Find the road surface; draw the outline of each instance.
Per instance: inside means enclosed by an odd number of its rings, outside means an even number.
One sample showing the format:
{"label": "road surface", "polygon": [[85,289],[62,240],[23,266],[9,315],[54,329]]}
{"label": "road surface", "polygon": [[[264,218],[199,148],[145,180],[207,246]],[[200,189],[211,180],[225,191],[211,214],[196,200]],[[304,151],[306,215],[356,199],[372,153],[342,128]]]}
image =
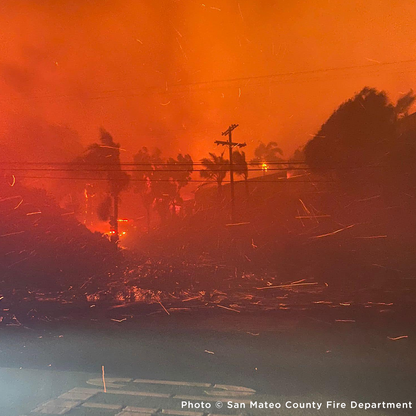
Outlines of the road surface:
{"label": "road surface", "polygon": [[[249,315],[225,312],[211,316],[197,317],[184,314],[141,317],[135,320],[81,321],[75,320],[0,328],[0,414],[7,416],[46,414],[130,416],[153,413],[178,415],[199,416],[203,414],[268,414],[307,415],[317,414],[318,410],[270,409],[240,409],[214,408],[216,401],[226,399],[278,403],[301,403],[352,402],[416,402],[415,328],[385,325],[371,328],[367,324],[279,318],[267,314]],[[211,409],[181,408],[181,400],[188,400],[192,403],[206,401],[211,403]],[[372,415],[372,411],[346,409],[341,415]],[[409,411],[379,410],[376,415],[414,414]],[[320,409],[318,414],[333,415],[339,411]],[[102,379],[102,365],[105,371],[106,393]],[[389,339],[406,333],[406,338],[395,340]]]}

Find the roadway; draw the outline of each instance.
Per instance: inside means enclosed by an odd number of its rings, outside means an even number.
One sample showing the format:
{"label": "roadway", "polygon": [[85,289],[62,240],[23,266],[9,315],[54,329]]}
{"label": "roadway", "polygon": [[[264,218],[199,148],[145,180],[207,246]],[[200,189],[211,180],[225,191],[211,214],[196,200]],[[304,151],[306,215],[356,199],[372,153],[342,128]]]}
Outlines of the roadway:
{"label": "roadway", "polygon": [[[183,313],[141,316],[126,320],[96,319],[67,319],[56,322],[36,322],[0,328],[0,415],[11,416],[41,414],[96,415],[101,414],[134,416],[148,412],[175,414],[179,411],[224,414],[271,414],[304,415],[315,414],[316,410],[297,411],[216,409],[210,410],[180,409],[180,395],[214,402],[216,398],[245,397],[283,403],[287,401],[315,403],[330,401],[382,401],[415,402],[416,369],[415,350],[415,327],[391,322],[374,327],[365,322],[345,323],[270,314],[248,314],[225,311],[220,313],[196,314]],[[372,414],[368,411],[353,410],[342,413],[346,415]],[[103,394],[102,366],[105,372],[108,392]],[[321,410],[320,414],[334,415],[334,410]],[[408,337],[396,340],[388,339],[400,335]],[[246,390],[223,386],[238,386]],[[390,411],[376,414],[395,414]],[[146,383],[139,380],[152,380]]]}

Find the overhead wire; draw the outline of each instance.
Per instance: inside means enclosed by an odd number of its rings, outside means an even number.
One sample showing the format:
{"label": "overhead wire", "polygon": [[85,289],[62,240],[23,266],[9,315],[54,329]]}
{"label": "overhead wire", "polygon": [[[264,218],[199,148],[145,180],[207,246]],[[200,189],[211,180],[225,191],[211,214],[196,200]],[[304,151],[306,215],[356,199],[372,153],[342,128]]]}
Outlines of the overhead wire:
{"label": "overhead wire", "polygon": [[[155,95],[175,94],[183,92],[200,91],[205,91],[200,89],[194,90],[188,89],[193,87],[216,85],[223,83],[227,84],[264,80],[268,80],[268,83],[273,82],[287,82],[284,77],[299,77],[320,74],[366,69],[373,69],[378,70],[392,65],[416,63],[416,59],[410,59],[406,60],[401,60],[360,65],[355,65],[339,67],[321,68],[310,70],[279,73],[262,75],[203,81],[167,84],[162,87],[156,86],[148,87],[143,91],[136,93],[114,95],[114,93],[133,91],[143,89],[143,86],[134,86],[126,88],[114,88],[109,90],[93,91],[91,95],[83,96],[82,100],[111,99]],[[77,100],[81,98],[74,94],[50,95],[27,96],[23,97],[19,96],[3,98],[0,101],[14,100],[73,99]],[[316,77],[308,79],[298,80],[295,82],[316,81]],[[251,83],[244,86],[257,86],[262,84]],[[215,86],[207,89],[215,90],[219,87]],[[229,88],[233,86],[229,85],[221,88]],[[187,90],[180,90],[184,87],[188,87]],[[413,68],[410,72],[416,72]],[[279,81],[275,78],[283,78]],[[330,79],[325,76],[324,80]],[[364,74],[371,74],[371,71]],[[109,95],[101,95],[103,94],[111,94]],[[262,85],[268,85],[267,83]]]}
{"label": "overhead wire", "polygon": [[[4,169],[0,168],[0,171],[30,171],[53,172],[89,172],[87,173],[127,172],[131,173],[138,172],[170,173],[173,172],[186,172],[188,169],[114,169],[65,169],[61,168],[57,169],[39,168],[18,168]],[[332,166],[308,167],[266,168],[258,168],[254,169],[252,168],[245,170],[248,172],[261,172],[265,171],[269,172],[278,171],[286,171],[288,170],[293,171],[298,170],[302,171],[309,170],[340,170],[363,169],[367,169],[382,168],[382,165],[375,165],[371,166],[350,166],[336,167]],[[190,172],[204,172],[210,169],[192,169],[191,167]],[[233,168],[237,168],[244,165],[237,165],[233,164]],[[230,165],[224,165],[227,169]],[[218,171],[222,171],[219,168]]]}
{"label": "overhead wire", "polygon": [[[281,184],[296,183],[333,183],[337,181],[331,180],[291,180],[284,177],[283,180],[271,180],[249,179],[249,183],[277,183]],[[56,177],[34,176],[16,176],[16,179],[43,179],[66,180],[72,180],[95,181],[108,181],[108,178],[98,178],[76,177]],[[217,182],[214,180],[199,180],[191,179],[186,183],[199,183],[214,184]],[[141,179],[131,178],[129,182],[148,182],[148,179]],[[167,182],[171,183],[173,181],[169,179],[157,179],[151,181],[158,182]],[[230,183],[230,180],[223,180],[222,183]],[[243,183],[244,179],[240,181],[234,181],[234,183],[239,182]],[[115,178],[114,181],[123,180]]]}

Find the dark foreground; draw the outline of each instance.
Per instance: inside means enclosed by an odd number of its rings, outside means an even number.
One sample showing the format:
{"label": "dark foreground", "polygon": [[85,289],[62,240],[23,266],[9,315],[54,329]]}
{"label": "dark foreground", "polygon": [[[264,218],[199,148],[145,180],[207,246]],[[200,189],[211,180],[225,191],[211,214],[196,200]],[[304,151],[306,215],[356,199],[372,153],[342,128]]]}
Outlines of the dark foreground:
{"label": "dark foreground", "polygon": [[[24,323],[20,326],[5,326],[0,329],[0,415],[11,416],[28,414],[37,407],[37,413],[57,414],[57,409],[39,407],[50,399],[54,399],[74,388],[98,389],[100,393],[93,399],[109,408],[91,408],[86,402],[64,412],[69,415],[117,415],[127,406],[153,408],[179,408],[179,400],[172,399],[172,394],[183,394],[203,398],[213,389],[213,398],[225,396],[214,386],[219,385],[243,386],[255,390],[255,396],[260,400],[310,402],[342,401],[373,402],[415,402],[416,368],[415,350],[416,328],[411,313],[401,316],[393,314],[360,316],[353,320],[337,319],[336,315],[302,315],[283,312],[237,313],[227,310],[206,310],[197,312],[171,311],[171,315],[152,314],[130,315],[129,319],[104,317],[59,320],[59,322],[40,322]],[[358,415],[363,414],[413,414],[414,410],[379,410],[374,412],[348,408],[344,410],[239,410],[215,409],[204,413],[274,413],[291,415],[328,414]],[[109,390],[119,389],[167,394],[170,399],[165,403],[164,398],[125,394],[102,393],[101,369],[104,365]],[[178,381],[186,384],[172,385],[134,383],[136,379]],[[224,388],[230,398],[240,393]],[[207,383],[208,388],[189,385],[189,383]],[[115,388],[111,381],[114,377],[126,379],[115,381]],[[123,415],[136,416],[127,409]]]}

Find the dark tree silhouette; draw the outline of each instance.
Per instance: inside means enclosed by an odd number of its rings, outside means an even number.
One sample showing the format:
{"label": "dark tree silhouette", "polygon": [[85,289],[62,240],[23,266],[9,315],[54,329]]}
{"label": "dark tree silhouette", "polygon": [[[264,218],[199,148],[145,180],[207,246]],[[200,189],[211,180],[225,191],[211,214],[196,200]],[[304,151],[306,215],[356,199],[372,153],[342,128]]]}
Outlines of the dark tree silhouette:
{"label": "dark tree silhouette", "polygon": [[255,157],[251,161],[260,165],[265,162],[278,162],[282,160],[281,156],[284,154],[281,148],[279,148],[277,142],[272,141],[266,144],[262,142],[257,146],[254,152]]}
{"label": "dark tree silhouette", "polygon": [[[86,169],[88,173],[91,177],[91,181],[98,180],[106,178],[108,186],[107,192],[112,199],[112,204],[113,212],[109,216],[110,223],[113,233],[111,238],[114,242],[118,241],[118,214],[120,193],[128,187],[130,176],[122,170],[120,159],[120,145],[114,142],[113,138],[110,133],[103,128],[100,128],[100,142],[92,144],[88,147],[84,155],[76,160],[78,166],[81,170]],[[108,212],[108,200],[104,200],[103,205],[98,210],[102,218],[105,217],[105,213]]]}
{"label": "dark tree silhouette", "polygon": [[147,221],[147,228],[149,233],[150,228],[151,212],[151,208],[155,198],[154,186],[152,186],[152,181],[154,178],[156,172],[157,166],[160,166],[163,162],[161,158],[161,150],[156,148],[153,153],[150,153],[147,147],[143,147],[134,157],[134,162],[136,166],[136,171],[134,172],[134,176],[137,181],[135,184],[135,191],[139,193],[141,197],[143,205],[146,211]]}
{"label": "dark tree silhouette", "polygon": [[98,218],[103,221],[108,221],[108,220],[111,216],[112,198],[109,196],[107,196],[102,203],[98,206],[97,211]]}
{"label": "dark tree silhouette", "polygon": [[169,158],[167,162],[168,166],[168,170],[170,170],[171,175],[172,179],[176,182],[179,190],[188,184],[191,178],[193,171],[193,160],[189,154],[184,155],[178,154],[177,159]]}
{"label": "dark tree silhouette", "polygon": [[229,172],[229,160],[225,159],[223,153],[218,156],[213,153],[209,153],[210,158],[203,158],[201,161],[202,166],[206,169],[200,170],[200,175],[202,178],[216,180],[218,187],[218,196],[221,196],[222,192],[222,183],[226,176],[228,170]]}
{"label": "dark tree silhouette", "polygon": [[410,195],[414,198],[416,195],[416,129],[414,128],[402,133],[395,142],[394,146],[391,149],[386,156],[385,179],[390,195],[398,194],[396,193],[399,192],[408,196]]}
{"label": "dark tree silhouette", "polygon": [[147,221],[148,231],[150,228],[150,214],[152,205],[157,210],[162,222],[166,221],[169,215],[169,211],[172,206],[174,214],[176,213],[176,206],[182,204],[182,199],[180,194],[181,188],[187,185],[191,177],[193,170],[193,161],[189,154],[185,155],[179,154],[176,159],[170,158],[166,161],[162,158],[160,149],[155,149],[152,154],[145,146],[134,156],[134,160],[136,167],[135,177],[139,179],[135,189],[140,193],[147,215]]}
{"label": "dark tree silhouette", "polygon": [[298,162],[304,162],[305,160],[304,148],[305,147],[301,146],[294,151],[293,155],[289,158],[289,162],[295,163]]}
{"label": "dark tree silhouette", "polygon": [[177,159],[169,158],[167,162],[167,170],[169,171],[170,177],[175,184],[176,188],[175,194],[171,201],[173,207],[173,211],[176,212],[176,206],[181,205],[183,201],[180,192],[182,188],[188,184],[191,179],[191,176],[193,172],[193,160],[189,154],[184,155],[178,154]]}
{"label": "dark tree silhouette", "polygon": [[400,98],[398,100],[395,107],[397,117],[399,118],[406,117],[410,108],[413,104],[416,98],[414,94],[412,89],[407,93],[405,94]]}
{"label": "dark tree silhouette", "polygon": [[245,182],[246,196],[248,201],[249,196],[248,179],[248,165],[246,160],[246,156],[244,151],[239,151],[237,150],[233,152],[233,169],[236,174],[243,177]]}
{"label": "dark tree silhouette", "polygon": [[352,98],[341,105],[322,126],[314,138],[307,143],[304,150],[306,161],[310,167],[321,172],[331,172],[345,184],[354,185],[357,189],[366,183],[371,187],[374,183],[373,179],[377,180],[383,161],[393,145],[397,135],[397,120],[407,112],[414,99],[411,92],[400,99],[396,107],[389,101],[387,95],[374,89],[366,87]]}

